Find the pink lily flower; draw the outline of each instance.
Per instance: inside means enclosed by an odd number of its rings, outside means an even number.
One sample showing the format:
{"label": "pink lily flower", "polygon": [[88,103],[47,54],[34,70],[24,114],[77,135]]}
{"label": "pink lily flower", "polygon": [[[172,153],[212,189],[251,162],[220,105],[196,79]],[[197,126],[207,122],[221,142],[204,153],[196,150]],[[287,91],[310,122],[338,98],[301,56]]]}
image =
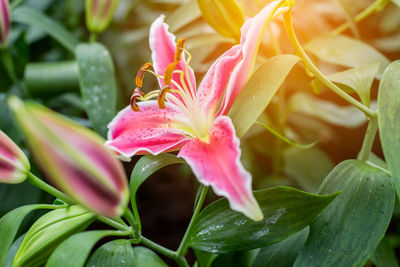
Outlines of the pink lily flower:
{"label": "pink lily flower", "polygon": [[[263,220],[263,215],[259,206],[252,193],[251,175],[243,166],[240,161],[241,152],[240,143],[231,120],[227,115],[237,96],[251,75],[254,67],[256,56],[265,28],[273,17],[287,11],[286,7],[281,7],[284,1],[273,1],[253,18],[247,19],[241,30],[241,43],[233,47],[217,59],[206,74],[196,92],[194,71],[189,67],[190,55],[183,47],[185,40],[181,39],[175,44],[175,36],[168,31],[168,25],[163,22],[163,15],[156,19],[150,27],[150,43],[154,72],[150,71],[151,64],[147,63],[140,69],[136,78],[137,87],[131,99],[131,105],[120,111],[108,126],[109,130],[107,145],[124,157],[131,157],[136,154],[152,154],[180,150],[177,156],[185,159],[200,182],[205,185],[211,185],[216,194],[226,197],[229,201],[231,209],[242,213],[256,221]],[[145,71],[152,73],[157,77],[161,88],[144,95],[140,89]],[[136,100],[147,100],[157,95],[158,101],[152,100],[136,103]],[[189,54],[187,60],[183,53]]]}

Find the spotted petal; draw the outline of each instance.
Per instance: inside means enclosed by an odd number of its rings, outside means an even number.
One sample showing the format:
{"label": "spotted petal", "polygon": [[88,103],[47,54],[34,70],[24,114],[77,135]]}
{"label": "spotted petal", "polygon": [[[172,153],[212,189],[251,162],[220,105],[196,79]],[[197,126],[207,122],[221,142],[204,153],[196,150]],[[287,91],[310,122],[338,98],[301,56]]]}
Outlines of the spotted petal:
{"label": "spotted petal", "polygon": [[254,197],[251,188],[251,177],[250,173],[246,171],[240,161],[241,151],[239,145],[239,139],[236,137],[234,128],[229,117],[225,116],[219,116],[215,121],[209,132],[209,140],[205,141],[195,138],[186,143],[179,152],[178,157],[184,158],[191,167],[194,173],[201,183],[205,185],[211,185],[216,194],[226,197],[229,201],[231,208],[244,214],[255,221],[261,220],[263,216],[259,206]]}
{"label": "spotted petal", "polygon": [[117,115],[108,126],[109,130],[106,145],[126,157],[131,157],[136,154],[145,154],[150,153],[155,155],[164,152],[178,150],[188,139],[190,129],[187,125],[186,118],[177,107],[170,103],[166,103],[166,109],[160,109],[156,101],[146,101],[138,104],[140,108],[140,112],[134,112],[129,106],[121,111]]}
{"label": "spotted petal", "polygon": [[[165,70],[170,63],[174,62],[174,58],[176,47],[175,36],[168,31],[168,25],[164,21],[164,16],[162,15],[153,22],[151,26],[149,39],[150,45],[152,52],[152,56],[153,66],[156,73],[160,75],[164,75]],[[180,63],[176,66],[176,70],[182,70],[185,74],[184,81],[187,86],[191,86],[190,94],[194,97],[195,95],[196,82],[193,70],[188,66],[188,77],[186,74],[185,69],[186,63],[185,56],[183,53]],[[172,79],[177,82],[179,86],[183,86],[180,79],[180,75],[176,73],[172,75]],[[160,87],[163,87],[164,83],[163,79],[159,79]],[[177,89],[175,85],[172,85],[173,89]],[[179,95],[175,94],[179,100],[180,99]]]}

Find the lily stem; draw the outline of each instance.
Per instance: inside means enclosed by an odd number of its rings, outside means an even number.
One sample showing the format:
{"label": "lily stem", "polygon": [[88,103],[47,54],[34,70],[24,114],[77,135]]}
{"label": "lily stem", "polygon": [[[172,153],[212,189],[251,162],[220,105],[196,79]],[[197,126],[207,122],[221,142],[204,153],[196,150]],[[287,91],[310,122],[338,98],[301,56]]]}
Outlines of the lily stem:
{"label": "lily stem", "polygon": [[284,23],[286,31],[290,40],[292,44],[295,48],[297,52],[302,59],[308,69],[326,86],[335,93],[354,106],[364,113],[367,116],[371,118],[376,117],[376,113],[352,97],[337,86],[326,77],[313,63],[304,50],[301,46],[295,34],[292,22],[291,13],[289,10],[288,12],[284,14]]}
{"label": "lily stem", "polygon": [[28,174],[27,181],[29,182],[33,185],[54,196],[60,199],[66,203],[71,203],[72,201],[70,198],[55,188],[51,186],[38,177],[32,173],[31,172]]}
{"label": "lily stem", "polygon": [[364,139],[361,150],[360,151],[357,158],[358,160],[367,161],[371,152],[376,135],[378,129],[377,118],[375,117],[371,117],[369,121],[368,125]]}
{"label": "lily stem", "polygon": [[[41,179],[32,173],[30,171],[27,177],[27,181],[31,183],[33,185],[61,200],[69,204],[74,202],[67,196],[63,193],[57,189],[48,184]],[[99,216],[97,219],[110,226],[123,231],[129,231],[132,229],[119,223],[114,220],[104,216]]]}
{"label": "lily stem", "polygon": [[188,227],[180,244],[176,252],[178,256],[182,256],[186,253],[188,238],[189,240],[189,235],[193,226],[193,224],[195,220],[201,209],[208,191],[208,187],[201,185],[202,189],[200,196],[193,214]]}
{"label": "lily stem", "polygon": [[184,257],[171,250],[159,245],[160,244],[155,243],[152,241],[142,236],[141,239],[141,243],[147,247],[148,247],[157,252],[175,261],[181,267],[189,267],[189,265]]}

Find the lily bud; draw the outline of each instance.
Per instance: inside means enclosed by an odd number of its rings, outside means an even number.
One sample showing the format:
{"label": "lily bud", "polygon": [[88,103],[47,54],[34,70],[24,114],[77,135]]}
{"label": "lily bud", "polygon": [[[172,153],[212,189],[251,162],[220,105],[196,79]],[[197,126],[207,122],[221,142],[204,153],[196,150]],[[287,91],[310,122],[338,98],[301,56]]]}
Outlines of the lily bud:
{"label": "lily bud", "polygon": [[27,177],[29,173],[30,169],[30,165],[28,160],[24,153],[17,146],[5,133],[0,130],[0,183],[12,183],[14,184],[23,182]]}
{"label": "lily bud", "polygon": [[118,3],[118,0],[86,0],[86,22],[88,29],[92,32],[98,33],[102,31],[107,27],[111,20],[115,9]]}
{"label": "lily bud", "polygon": [[236,0],[197,0],[200,9],[203,17],[207,22],[211,26],[219,33],[224,36],[238,40],[240,39],[241,34],[240,30],[244,22],[244,14],[242,9]]}
{"label": "lily bud", "polygon": [[24,103],[16,97],[10,97],[9,106],[14,112],[21,128],[25,134],[29,146],[39,165],[48,179],[57,187],[68,195],[77,203],[99,214],[111,217],[120,216],[126,208],[128,200],[128,189],[126,176],[122,165],[104,145],[105,140],[95,133],[44,107],[34,103]]}
{"label": "lily bud", "polygon": [[5,47],[7,44],[9,31],[10,25],[10,15],[9,4],[8,0],[0,0],[0,48]]}

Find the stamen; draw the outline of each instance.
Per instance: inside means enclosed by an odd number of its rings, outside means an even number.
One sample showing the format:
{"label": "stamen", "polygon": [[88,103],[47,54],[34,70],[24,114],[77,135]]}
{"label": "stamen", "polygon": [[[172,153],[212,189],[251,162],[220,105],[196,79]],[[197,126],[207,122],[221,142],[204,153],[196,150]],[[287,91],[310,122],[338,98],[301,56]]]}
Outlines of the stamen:
{"label": "stamen", "polygon": [[184,47],[186,40],[185,38],[181,38],[177,41],[176,48],[174,58],[174,63],[178,65],[181,59]]}
{"label": "stamen", "polygon": [[136,86],[140,88],[142,87],[143,83],[144,73],[152,67],[152,63],[145,63],[139,70],[137,73],[135,81],[136,81]]}
{"label": "stamen", "polygon": [[159,91],[158,98],[158,104],[161,109],[165,109],[166,105],[165,107],[165,99],[166,93],[170,92],[172,89],[170,85],[166,85]]}
{"label": "stamen", "polygon": [[173,71],[175,70],[176,65],[173,61],[173,63],[170,63],[167,67],[164,73],[164,84],[166,85],[170,85],[171,83]]}
{"label": "stamen", "polygon": [[144,94],[140,89],[139,87],[136,87],[133,94],[132,95],[130,101],[131,109],[136,112],[140,111],[140,109],[136,102],[137,99],[144,96]]}

